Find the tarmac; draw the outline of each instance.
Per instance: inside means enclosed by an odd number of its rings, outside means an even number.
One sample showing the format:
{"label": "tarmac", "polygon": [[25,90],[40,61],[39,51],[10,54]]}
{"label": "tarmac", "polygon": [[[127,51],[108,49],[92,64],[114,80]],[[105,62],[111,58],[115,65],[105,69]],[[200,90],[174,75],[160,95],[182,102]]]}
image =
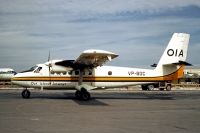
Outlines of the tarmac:
{"label": "tarmac", "polygon": [[47,91],[31,90],[32,94],[30,99],[21,99],[21,90],[14,90],[0,90],[0,132],[5,133],[162,133],[200,133],[200,90],[184,90],[162,91],[105,91],[91,91],[92,100],[88,101],[80,101],[75,99],[74,95],[74,91],[53,91],[51,90]]}

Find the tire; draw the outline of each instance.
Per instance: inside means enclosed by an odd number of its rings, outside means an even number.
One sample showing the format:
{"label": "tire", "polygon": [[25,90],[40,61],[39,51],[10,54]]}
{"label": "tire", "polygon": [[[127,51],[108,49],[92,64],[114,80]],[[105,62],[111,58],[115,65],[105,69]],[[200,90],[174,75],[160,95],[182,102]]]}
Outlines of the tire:
{"label": "tire", "polygon": [[90,93],[86,92],[84,92],[83,94],[82,92],[81,99],[85,101],[91,100],[90,99]]}
{"label": "tire", "polygon": [[142,90],[146,91],[147,90],[147,86],[145,85],[141,85]]}
{"label": "tire", "polygon": [[77,90],[75,93],[75,97],[78,99],[81,99],[81,91]]}
{"label": "tire", "polygon": [[21,94],[22,96],[22,98],[26,99],[30,98],[30,94],[31,94],[29,90],[25,89],[26,90],[23,90]]}
{"label": "tire", "polygon": [[166,87],[166,91],[171,91],[171,87],[172,89],[171,85],[167,85]]}
{"label": "tire", "polygon": [[151,84],[147,86],[147,89],[150,91],[154,90],[154,86],[155,85]]}
{"label": "tire", "polygon": [[84,88],[82,88],[81,91],[81,100],[86,101],[90,100],[91,97],[89,92]]}

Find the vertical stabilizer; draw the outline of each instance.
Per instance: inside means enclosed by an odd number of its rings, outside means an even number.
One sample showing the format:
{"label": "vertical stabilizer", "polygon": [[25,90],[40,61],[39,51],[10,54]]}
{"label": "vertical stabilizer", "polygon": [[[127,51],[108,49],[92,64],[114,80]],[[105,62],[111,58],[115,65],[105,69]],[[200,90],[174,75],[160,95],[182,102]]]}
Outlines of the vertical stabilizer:
{"label": "vertical stabilizer", "polygon": [[164,79],[167,80],[175,80],[181,78],[183,75],[184,66],[187,65],[189,65],[189,63],[185,62],[186,60],[188,47],[190,35],[185,33],[174,33],[170,41],[161,58],[155,70],[156,70],[157,73],[158,71],[158,75],[164,76],[173,74],[173,76],[169,78]]}
{"label": "vertical stabilizer", "polygon": [[188,46],[190,35],[185,33],[174,33],[170,41],[161,58],[159,62],[157,67],[160,67],[164,65],[176,64],[180,62],[184,62],[186,61]]}

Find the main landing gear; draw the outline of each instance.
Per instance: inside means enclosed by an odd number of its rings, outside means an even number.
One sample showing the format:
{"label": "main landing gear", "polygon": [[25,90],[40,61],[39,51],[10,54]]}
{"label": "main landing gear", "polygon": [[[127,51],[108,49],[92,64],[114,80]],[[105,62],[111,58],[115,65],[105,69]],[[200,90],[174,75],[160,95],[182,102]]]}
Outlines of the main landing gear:
{"label": "main landing gear", "polygon": [[26,99],[30,98],[31,93],[30,92],[28,89],[24,89],[21,94],[22,98]]}
{"label": "main landing gear", "polygon": [[81,90],[77,90],[75,93],[75,97],[78,99],[82,100],[87,101],[91,98],[90,94],[86,89],[82,88]]}

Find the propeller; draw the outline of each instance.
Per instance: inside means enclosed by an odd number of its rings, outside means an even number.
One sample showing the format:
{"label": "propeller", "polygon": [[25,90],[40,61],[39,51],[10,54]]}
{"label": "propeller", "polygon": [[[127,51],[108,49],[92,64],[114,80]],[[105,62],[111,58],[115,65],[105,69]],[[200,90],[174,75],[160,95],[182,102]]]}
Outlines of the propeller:
{"label": "propeller", "polygon": [[49,65],[48,63],[49,72],[50,84],[51,86],[51,73],[52,61],[50,60],[51,56],[50,50],[49,49],[48,61]]}

